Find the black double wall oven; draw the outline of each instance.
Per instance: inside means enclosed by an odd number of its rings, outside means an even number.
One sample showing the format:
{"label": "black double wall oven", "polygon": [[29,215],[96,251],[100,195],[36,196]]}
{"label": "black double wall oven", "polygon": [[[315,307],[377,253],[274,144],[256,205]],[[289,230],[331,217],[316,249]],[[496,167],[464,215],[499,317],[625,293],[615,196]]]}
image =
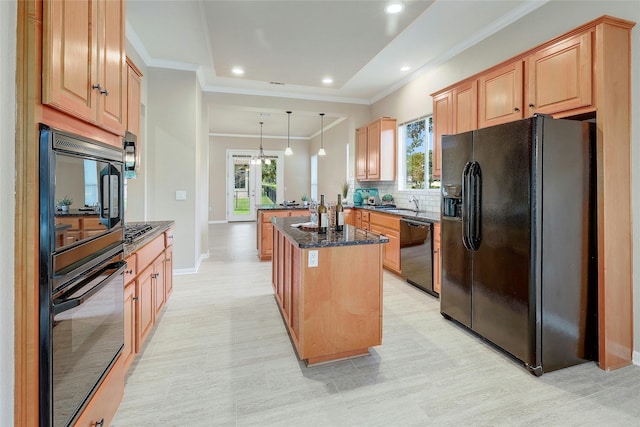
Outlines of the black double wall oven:
{"label": "black double wall oven", "polygon": [[39,200],[40,206],[39,231],[40,249],[39,258],[40,340],[40,426],[68,426],[74,423],[121,353],[124,343],[123,289],[124,285],[123,206],[123,150],[115,147],[48,127],[40,124],[40,181]]}

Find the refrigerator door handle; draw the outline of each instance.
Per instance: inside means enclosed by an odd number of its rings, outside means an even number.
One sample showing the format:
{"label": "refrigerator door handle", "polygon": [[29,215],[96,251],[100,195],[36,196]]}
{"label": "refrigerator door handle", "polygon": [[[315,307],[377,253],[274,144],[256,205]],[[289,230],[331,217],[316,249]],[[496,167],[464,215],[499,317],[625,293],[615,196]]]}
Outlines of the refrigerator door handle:
{"label": "refrigerator door handle", "polygon": [[472,251],[476,251],[479,249],[481,238],[481,191],[482,184],[481,179],[481,170],[478,162],[474,161],[469,170],[470,184],[470,195],[471,205],[469,209],[470,214],[468,240]]}
{"label": "refrigerator door handle", "polygon": [[470,175],[469,173],[473,162],[467,162],[463,170],[462,177],[462,239],[464,247],[468,250],[472,250],[469,238],[470,219],[470,206],[471,202],[470,195]]}

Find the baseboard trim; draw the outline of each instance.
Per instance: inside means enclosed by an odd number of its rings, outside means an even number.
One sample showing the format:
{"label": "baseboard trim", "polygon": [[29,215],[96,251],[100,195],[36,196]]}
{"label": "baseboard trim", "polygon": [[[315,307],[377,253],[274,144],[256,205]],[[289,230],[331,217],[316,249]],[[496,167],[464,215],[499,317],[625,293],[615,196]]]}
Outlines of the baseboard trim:
{"label": "baseboard trim", "polygon": [[635,365],[640,366],[640,351],[635,351],[633,352],[632,363]]}
{"label": "baseboard trim", "polygon": [[225,224],[229,221],[223,220],[217,220],[213,221],[208,221],[208,224]]}
{"label": "baseboard trim", "polygon": [[205,254],[201,254],[194,268],[179,269],[175,269],[173,270],[173,274],[174,276],[183,275],[196,274],[198,271],[203,260],[210,258],[208,253],[203,253]]}

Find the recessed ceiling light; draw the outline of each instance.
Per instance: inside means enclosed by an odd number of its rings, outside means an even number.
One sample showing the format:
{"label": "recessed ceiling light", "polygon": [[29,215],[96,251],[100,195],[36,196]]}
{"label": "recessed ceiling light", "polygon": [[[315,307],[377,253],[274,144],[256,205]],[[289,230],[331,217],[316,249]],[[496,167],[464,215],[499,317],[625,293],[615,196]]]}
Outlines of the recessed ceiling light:
{"label": "recessed ceiling light", "polygon": [[396,14],[400,12],[404,9],[404,4],[401,2],[391,2],[387,4],[385,8],[385,12],[389,14]]}
{"label": "recessed ceiling light", "polygon": [[233,74],[238,75],[242,75],[244,74],[244,70],[240,67],[233,67],[231,71],[232,71]]}
{"label": "recessed ceiling light", "polygon": [[407,71],[411,69],[412,68],[408,66],[404,66],[399,69],[402,71]]}
{"label": "recessed ceiling light", "polygon": [[322,83],[326,84],[330,84],[333,83],[333,79],[330,77],[326,77],[322,79]]}

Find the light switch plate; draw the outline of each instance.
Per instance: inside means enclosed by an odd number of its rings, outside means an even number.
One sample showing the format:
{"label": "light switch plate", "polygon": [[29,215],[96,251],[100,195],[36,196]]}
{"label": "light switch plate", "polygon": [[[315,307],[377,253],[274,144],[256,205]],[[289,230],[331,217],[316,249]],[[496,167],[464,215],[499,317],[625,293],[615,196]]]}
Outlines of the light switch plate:
{"label": "light switch plate", "polygon": [[318,267],[318,250],[310,250],[308,254],[308,267]]}
{"label": "light switch plate", "polygon": [[182,200],[186,200],[187,198],[187,192],[183,190],[181,190],[175,192],[175,199],[179,201]]}

